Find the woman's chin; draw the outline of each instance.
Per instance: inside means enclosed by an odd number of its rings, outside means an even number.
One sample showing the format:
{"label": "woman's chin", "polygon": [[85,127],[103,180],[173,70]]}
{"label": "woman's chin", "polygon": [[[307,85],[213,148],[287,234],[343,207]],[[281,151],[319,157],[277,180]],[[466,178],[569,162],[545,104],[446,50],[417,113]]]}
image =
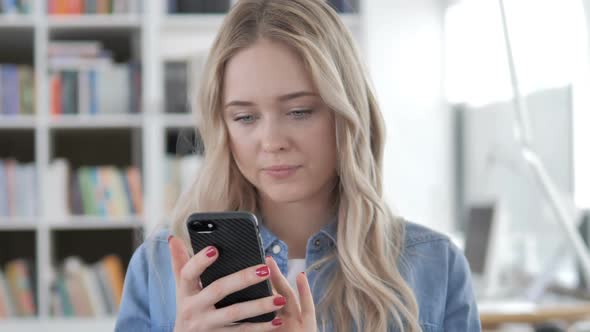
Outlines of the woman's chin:
{"label": "woman's chin", "polygon": [[264,194],[264,198],[276,203],[293,203],[299,201],[304,200],[306,195],[301,190],[297,190],[294,188],[266,188],[266,190],[263,190]]}

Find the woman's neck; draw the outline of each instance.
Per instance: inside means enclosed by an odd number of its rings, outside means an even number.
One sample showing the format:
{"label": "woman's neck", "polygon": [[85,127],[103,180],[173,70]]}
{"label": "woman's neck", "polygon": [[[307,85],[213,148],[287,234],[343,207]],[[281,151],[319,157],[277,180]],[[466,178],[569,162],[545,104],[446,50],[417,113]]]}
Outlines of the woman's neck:
{"label": "woman's neck", "polygon": [[302,201],[285,203],[273,201],[267,197],[260,197],[260,207],[265,227],[266,227],[280,239],[286,243],[289,249],[288,255],[290,259],[297,258],[304,258],[306,251],[306,245],[309,238],[320,230],[325,225],[329,223],[335,213],[334,205],[334,190],[324,190],[319,193]]}

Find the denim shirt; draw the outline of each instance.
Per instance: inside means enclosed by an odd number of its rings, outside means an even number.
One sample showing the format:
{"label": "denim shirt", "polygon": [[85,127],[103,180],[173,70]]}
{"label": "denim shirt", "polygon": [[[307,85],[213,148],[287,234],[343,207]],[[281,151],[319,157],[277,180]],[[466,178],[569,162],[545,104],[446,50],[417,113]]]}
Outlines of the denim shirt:
{"label": "denim shirt", "polygon": [[[445,236],[420,225],[406,222],[404,250],[397,265],[403,277],[414,292],[419,308],[419,322],[424,332],[445,331],[459,331],[464,332],[481,331],[479,316],[472,288],[468,264],[462,252]],[[162,230],[153,238],[145,241],[136,251],[130,261],[125,280],[122,299],[116,324],[115,331],[149,331],[168,332],[173,331],[176,313],[175,292],[175,281],[172,269],[167,240],[168,233]],[[316,234],[309,238],[306,249],[306,267],[314,262],[335,250],[337,223],[333,222],[324,227]],[[288,261],[288,248],[285,244],[260,223],[260,234],[265,254],[273,256],[283,274],[287,275]],[[321,283],[327,280],[321,277],[323,273],[329,270],[330,266],[319,267],[307,274],[316,304],[322,293]],[[388,331],[398,331],[392,325]],[[332,327],[328,326],[327,331],[333,331]]]}

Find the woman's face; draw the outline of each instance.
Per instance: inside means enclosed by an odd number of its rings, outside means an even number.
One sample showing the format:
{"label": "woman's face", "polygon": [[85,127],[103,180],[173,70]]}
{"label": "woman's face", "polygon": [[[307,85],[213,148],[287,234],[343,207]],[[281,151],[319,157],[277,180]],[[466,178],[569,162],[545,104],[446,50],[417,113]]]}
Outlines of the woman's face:
{"label": "woman's face", "polygon": [[239,52],[228,61],[225,72],[223,91],[223,112],[228,131],[232,153],[239,169],[246,179],[255,186],[263,197],[276,202],[286,203],[304,200],[331,189],[336,176],[336,151],[334,113],[323,103],[302,61],[295,52],[283,44],[260,38],[254,45]]}

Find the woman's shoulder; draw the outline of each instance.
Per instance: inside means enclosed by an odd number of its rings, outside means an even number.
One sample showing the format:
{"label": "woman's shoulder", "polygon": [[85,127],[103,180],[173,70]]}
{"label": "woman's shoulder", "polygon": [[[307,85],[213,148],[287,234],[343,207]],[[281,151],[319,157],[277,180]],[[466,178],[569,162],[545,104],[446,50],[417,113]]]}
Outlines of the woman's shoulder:
{"label": "woman's shoulder", "polygon": [[427,227],[410,221],[405,220],[403,221],[404,229],[404,247],[407,248],[415,246],[432,242],[439,242],[443,245],[450,242],[450,238],[443,234]]}
{"label": "woman's shoulder", "polygon": [[405,224],[405,240],[400,259],[400,270],[410,279],[410,283],[414,283],[418,288],[422,282],[428,283],[433,282],[430,276],[437,276],[437,281],[447,284],[459,281],[469,275],[469,266],[462,250],[457,247],[448,236],[422,225],[406,221]]}
{"label": "woman's shoulder", "polygon": [[431,260],[427,258],[434,258],[433,262],[437,265],[443,262],[451,264],[457,259],[463,263],[464,257],[462,250],[458,248],[456,244],[446,235],[432,229],[426,226],[408,221],[404,221],[404,242],[402,252],[402,256],[411,261],[414,256],[417,258],[413,263],[420,265],[426,264],[426,268],[430,267]]}

